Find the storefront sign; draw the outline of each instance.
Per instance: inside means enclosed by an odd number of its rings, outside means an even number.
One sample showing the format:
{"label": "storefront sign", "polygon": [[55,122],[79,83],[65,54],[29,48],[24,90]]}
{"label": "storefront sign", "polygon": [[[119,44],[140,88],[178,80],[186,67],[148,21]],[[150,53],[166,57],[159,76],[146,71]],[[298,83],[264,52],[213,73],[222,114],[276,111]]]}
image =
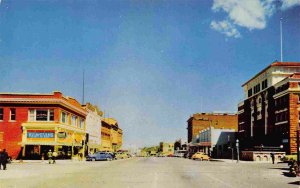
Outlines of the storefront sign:
{"label": "storefront sign", "polygon": [[54,138],[54,132],[27,132],[27,138]]}
{"label": "storefront sign", "polygon": [[58,138],[66,138],[67,134],[66,132],[58,132],[57,135]]}

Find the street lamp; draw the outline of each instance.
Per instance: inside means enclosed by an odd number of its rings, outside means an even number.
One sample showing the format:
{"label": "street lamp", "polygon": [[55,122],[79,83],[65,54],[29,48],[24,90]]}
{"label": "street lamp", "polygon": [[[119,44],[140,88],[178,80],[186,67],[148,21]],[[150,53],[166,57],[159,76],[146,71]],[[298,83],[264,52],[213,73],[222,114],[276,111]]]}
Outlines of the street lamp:
{"label": "street lamp", "polygon": [[237,138],[236,142],[237,154],[237,164],[239,161],[239,140]]}

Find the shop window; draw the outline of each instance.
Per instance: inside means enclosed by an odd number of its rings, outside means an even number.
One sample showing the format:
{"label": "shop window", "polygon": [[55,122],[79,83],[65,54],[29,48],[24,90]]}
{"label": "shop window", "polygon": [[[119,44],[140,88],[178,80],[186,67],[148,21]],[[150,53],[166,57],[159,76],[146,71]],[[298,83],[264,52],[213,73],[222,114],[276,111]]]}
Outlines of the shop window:
{"label": "shop window", "polygon": [[11,121],[15,121],[16,119],[16,109],[15,108],[11,108],[10,111],[10,119]]}
{"label": "shop window", "polygon": [[3,108],[0,108],[0,121],[3,121]]}

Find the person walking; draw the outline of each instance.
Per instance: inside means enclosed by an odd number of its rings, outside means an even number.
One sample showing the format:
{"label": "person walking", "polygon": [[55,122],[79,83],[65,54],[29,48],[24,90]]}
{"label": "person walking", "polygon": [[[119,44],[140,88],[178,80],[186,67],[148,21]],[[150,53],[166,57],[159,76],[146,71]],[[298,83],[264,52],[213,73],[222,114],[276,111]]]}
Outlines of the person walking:
{"label": "person walking", "polygon": [[51,149],[50,149],[47,154],[49,163],[50,165],[52,162],[53,153],[52,153]]}
{"label": "person walking", "polygon": [[271,152],[270,155],[271,155],[272,163],[273,165],[275,161],[275,156],[274,152]]}
{"label": "person walking", "polygon": [[53,151],[53,164],[57,163],[56,162],[55,160],[57,156],[58,155],[56,151]]}
{"label": "person walking", "polygon": [[6,166],[8,159],[8,152],[7,154],[6,149],[2,149],[4,150],[0,153],[1,163],[2,167],[3,165],[3,170],[6,170],[7,169]]}

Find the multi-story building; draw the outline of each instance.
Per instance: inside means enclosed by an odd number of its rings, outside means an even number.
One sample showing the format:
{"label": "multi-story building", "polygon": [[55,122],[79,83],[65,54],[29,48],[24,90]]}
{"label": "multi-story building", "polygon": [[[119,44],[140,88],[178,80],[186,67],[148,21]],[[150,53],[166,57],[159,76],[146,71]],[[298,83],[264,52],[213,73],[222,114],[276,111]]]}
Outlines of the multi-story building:
{"label": "multi-story building", "polygon": [[174,155],[174,143],[160,142],[159,149],[160,155],[164,156],[173,155]]}
{"label": "multi-story building", "polygon": [[188,143],[192,142],[192,141],[199,133],[201,131],[209,127],[220,128],[220,129],[224,128],[228,128],[236,130],[238,129],[238,118],[237,114],[231,113],[196,113],[187,120],[188,126],[187,125],[188,135]]}
{"label": "multi-story building", "polygon": [[232,129],[217,129],[213,127],[209,127],[205,129],[200,131],[196,138],[195,142],[193,144],[198,147],[196,147],[192,148],[198,150],[196,151],[201,151],[215,158],[229,158],[233,157],[233,152],[232,152],[235,146],[235,142],[236,130]]}
{"label": "multi-story building", "polygon": [[102,118],[103,113],[98,107],[93,105],[89,103],[85,103],[87,104],[83,106],[86,110],[87,111],[86,122],[86,143],[87,141],[86,146],[87,147],[86,151],[89,152],[93,153],[100,149],[101,145],[101,132],[102,122],[103,116]]}
{"label": "multi-story building", "polygon": [[53,92],[53,94],[27,94],[5,93],[0,94],[0,148],[6,148],[9,154],[13,158],[40,158],[46,155],[49,149],[56,151],[64,157],[70,157],[82,150],[86,135],[85,130],[85,122],[86,112],[76,100],[70,97],[64,97],[61,92]]}
{"label": "multi-story building", "polygon": [[239,131],[238,135],[240,142],[240,147],[245,150],[252,150],[269,148],[269,150],[280,150],[284,151],[288,154],[292,154],[297,152],[297,130],[299,126],[300,98],[300,63],[290,62],[274,62],[261,71],[245,83],[242,86],[244,90],[245,99],[238,104],[238,117]]}
{"label": "multi-story building", "polygon": [[123,133],[122,129],[118,128],[117,141],[117,149],[120,149],[122,147],[123,141]]}
{"label": "multi-story building", "polygon": [[100,151],[110,151],[110,152],[114,150],[112,150],[111,133],[112,125],[108,122],[106,118],[104,118],[102,119],[101,136],[101,144]]}

